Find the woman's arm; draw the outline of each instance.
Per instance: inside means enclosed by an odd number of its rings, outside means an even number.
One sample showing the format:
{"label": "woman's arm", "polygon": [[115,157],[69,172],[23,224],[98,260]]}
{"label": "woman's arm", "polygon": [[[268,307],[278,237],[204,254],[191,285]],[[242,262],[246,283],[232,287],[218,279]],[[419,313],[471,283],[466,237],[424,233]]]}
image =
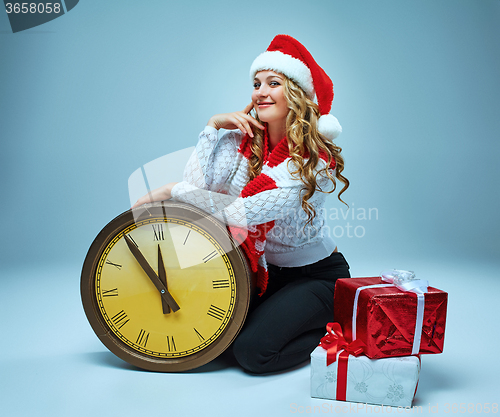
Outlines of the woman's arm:
{"label": "woman's arm", "polygon": [[[219,140],[218,135],[218,129],[239,129],[253,137],[251,124],[263,129],[265,128],[258,121],[248,114],[254,106],[251,102],[243,111],[230,113],[218,114],[211,117],[204,131],[200,133],[199,139],[195,149],[188,161],[184,170],[183,180],[199,189],[220,191],[226,184],[236,161],[241,134],[234,132],[226,132]],[[169,183],[152,191],[139,199],[131,208],[147,203],[165,200],[171,198],[171,189],[177,183]]]}
{"label": "woman's arm", "polygon": [[172,197],[171,192],[173,187],[179,183],[171,182],[154,190],[140,198],[137,201],[131,208],[133,209],[144,204],[153,202],[158,201],[168,200]]}
{"label": "woman's arm", "polygon": [[238,197],[197,188],[186,182],[182,182],[176,184],[171,193],[172,198],[176,201],[192,204],[226,224],[233,226],[245,227],[264,223],[284,217],[289,210],[296,210],[300,208],[301,198],[301,186],[293,187],[287,187],[264,191],[248,197]]}
{"label": "woman's arm", "polygon": [[248,134],[250,137],[254,137],[251,125],[255,126],[262,130],[264,129],[264,126],[259,123],[256,119],[249,115],[249,112],[254,108],[254,104],[250,102],[243,111],[234,112],[230,113],[218,114],[211,117],[207,125],[213,127],[218,130],[221,128],[228,129],[240,129],[244,134]]}
{"label": "woman's arm", "polygon": [[[252,125],[264,130],[264,127],[258,121],[248,114],[254,108],[251,102],[243,111],[213,115],[209,120],[207,126],[201,134],[196,148],[186,166],[183,179],[189,183],[199,188],[214,191],[220,191],[225,188],[227,182],[237,163],[238,155],[238,150],[242,137],[241,133],[247,134],[253,138]],[[222,128],[225,129],[238,129],[242,132],[227,131],[219,140],[217,131]]]}
{"label": "woman's arm", "polygon": [[[171,196],[177,201],[188,203],[194,205],[228,225],[243,227],[260,224],[285,217],[291,212],[302,212],[302,195],[304,186],[301,180],[292,177],[286,169],[286,163],[282,171],[273,178],[276,184],[275,188],[264,190],[253,195],[245,197],[237,197],[200,189],[186,182],[177,183],[171,190]],[[329,191],[332,184],[326,175],[320,175],[317,184],[323,191]]]}
{"label": "woman's arm", "polygon": [[[232,170],[233,164],[237,154],[240,138],[236,132],[226,132],[220,139],[216,129],[207,125],[203,132],[200,133],[199,140],[185,167],[184,171],[183,180],[201,189],[212,190],[218,191],[222,185],[226,183]],[[217,166],[217,171],[213,168]]]}

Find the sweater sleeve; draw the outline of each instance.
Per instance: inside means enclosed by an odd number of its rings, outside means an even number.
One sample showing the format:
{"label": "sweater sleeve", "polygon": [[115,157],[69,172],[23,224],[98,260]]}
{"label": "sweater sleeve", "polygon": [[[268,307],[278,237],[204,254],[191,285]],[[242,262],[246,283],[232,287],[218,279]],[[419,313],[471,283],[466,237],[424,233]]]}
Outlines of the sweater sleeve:
{"label": "sweater sleeve", "polygon": [[285,216],[289,210],[296,210],[300,208],[300,197],[301,187],[287,187],[264,191],[248,197],[238,197],[201,189],[194,186],[186,182],[180,182],[173,187],[172,192],[173,199],[194,205],[228,225],[243,227],[265,223]]}
{"label": "sweater sleeve", "polygon": [[233,131],[226,131],[219,139],[217,130],[212,127],[208,126],[200,133],[198,142],[185,167],[183,178],[184,181],[200,189],[219,191],[226,185],[231,174],[234,169],[234,164],[238,151],[238,147],[242,137]]}
{"label": "sweater sleeve", "polygon": [[[231,226],[246,227],[260,224],[279,219],[291,215],[306,219],[307,217],[301,206],[303,183],[298,179],[292,179],[291,174],[284,185],[270,190],[266,190],[247,197],[239,197],[223,194],[201,189],[186,182],[181,182],[175,185],[172,190],[172,196],[175,200],[191,204],[212,215],[219,220]],[[329,179],[325,176],[318,179],[318,185],[324,190],[328,188]]]}

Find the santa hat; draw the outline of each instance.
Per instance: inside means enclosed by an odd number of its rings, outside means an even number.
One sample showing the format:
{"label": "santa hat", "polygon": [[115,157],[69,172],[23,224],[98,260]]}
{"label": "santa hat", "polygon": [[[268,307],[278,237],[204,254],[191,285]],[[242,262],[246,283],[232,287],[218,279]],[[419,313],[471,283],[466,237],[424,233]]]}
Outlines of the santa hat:
{"label": "santa hat", "polygon": [[316,95],[318,105],[321,116],[318,125],[318,131],[326,137],[333,140],[343,131],[338,121],[330,112],[334,95],[333,88],[333,84],[331,80],[322,68],[318,65],[309,52],[302,44],[295,39],[287,35],[277,35],[273,40],[266,51],[258,56],[251,65],[250,74],[252,82],[256,73],[263,70],[270,70],[281,73],[294,81],[303,89],[307,96],[311,99]]}

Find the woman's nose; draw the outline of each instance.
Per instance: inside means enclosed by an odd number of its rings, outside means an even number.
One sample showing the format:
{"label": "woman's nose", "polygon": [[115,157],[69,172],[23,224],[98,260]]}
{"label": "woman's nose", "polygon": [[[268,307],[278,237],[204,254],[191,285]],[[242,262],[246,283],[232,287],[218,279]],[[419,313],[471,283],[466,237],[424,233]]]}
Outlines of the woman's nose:
{"label": "woman's nose", "polygon": [[268,94],[268,87],[266,85],[262,84],[257,91],[258,96],[267,96]]}

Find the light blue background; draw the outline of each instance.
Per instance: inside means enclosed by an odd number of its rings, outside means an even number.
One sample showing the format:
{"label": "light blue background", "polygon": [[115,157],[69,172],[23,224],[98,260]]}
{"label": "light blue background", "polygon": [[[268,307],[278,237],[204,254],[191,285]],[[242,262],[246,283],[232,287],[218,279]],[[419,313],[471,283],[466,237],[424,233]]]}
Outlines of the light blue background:
{"label": "light blue background", "polygon": [[[161,386],[168,400],[165,409],[189,415],[233,412],[213,383],[226,383],[240,415],[290,415],[290,404],[322,404],[308,397],[308,366],[265,379],[247,376],[226,356],[200,374],[166,375],[139,372],[118,361],[100,344],[87,323],[79,299],[79,274],[86,252],[97,233],[111,219],[129,207],[127,181],[132,172],[158,157],[195,145],[199,133],[212,114],[243,109],[250,99],[251,86],[248,74],[250,64],[278,33],[286,33],[302,41],[336,84],[333,112],[345,129],[336,143],[343,147],[350,187],[343,198],[352,207],[345,220],[328,220],[340,249],[350,261],[352,276],[372,276],[387,268],[414,269],[419,277],[450,293],[445,354],[424,358],[417,405],[498,401],[498,385],[497,334],[487,329],[498,316],[499,220],[499,190],[500,2],[496,0],[360,0],[245,2],[223,1],[191,2],[107,0],[83,0],[68,14],[36,28],[12,35],[6,14],[0,13],[0,112],[2,220],[0,298],[2,371],[0,398],[11,415],[75,415],[74,404],[84,413],[101,404],[113,416],[113,406],[129,416],[135,410],[165,415],[150,390]],[[472,336],[477,336],[487,359],[467,358]],[[368,220],[352,219],[352,210],[375,208],[379,217]],[[348,209],[331,196],[328,203],[329,216]],[[101,395],[93,379],[107,383],[110,391]]]}

